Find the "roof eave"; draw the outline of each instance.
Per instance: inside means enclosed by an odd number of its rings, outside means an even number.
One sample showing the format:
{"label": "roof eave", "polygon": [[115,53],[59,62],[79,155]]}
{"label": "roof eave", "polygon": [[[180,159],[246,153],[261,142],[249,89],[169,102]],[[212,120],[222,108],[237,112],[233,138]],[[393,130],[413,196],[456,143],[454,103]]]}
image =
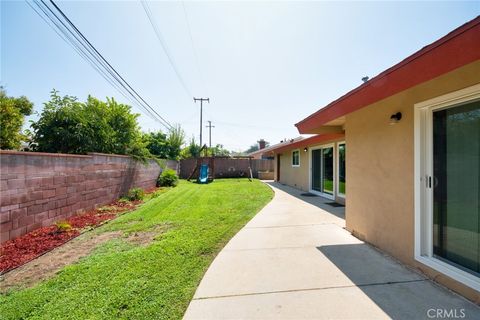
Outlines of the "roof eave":
{"label": "roof eave", "polygon": [[[440,39],[422,49],[358,87],[297,123],[295,125],[301,134],[313,133],[315,129],[331,121],[402,91],[434,78],[480,59],[480,15],[478,17],[456,29]],[[458,54],[461,50],[462,54]]]}

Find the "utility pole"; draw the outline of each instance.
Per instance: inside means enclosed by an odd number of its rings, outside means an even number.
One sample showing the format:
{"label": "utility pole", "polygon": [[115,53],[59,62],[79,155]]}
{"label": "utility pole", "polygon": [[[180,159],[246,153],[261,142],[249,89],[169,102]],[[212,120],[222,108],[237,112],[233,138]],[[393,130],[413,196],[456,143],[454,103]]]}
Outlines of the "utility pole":
{"label": "utility pole", "polygon": [[194,102],[200,101],[201,106],[200,109],[200,147],[203,147],[202,140],[202,133],[203,125],[202,126],[203,119],[202,121],[203,113],[203,101],[207,101],[209,104],[209,98],[195,98],[194,96]]}
{"label": "utility pole", "polygon": [[209,128],[209,146],[210,150],[212,148],[211,139],[211,129],[216,127],[214,126],[212,126],[211,122],[213,121],[208,120],[210,121],[206,121],[210,124],[205,127]]}

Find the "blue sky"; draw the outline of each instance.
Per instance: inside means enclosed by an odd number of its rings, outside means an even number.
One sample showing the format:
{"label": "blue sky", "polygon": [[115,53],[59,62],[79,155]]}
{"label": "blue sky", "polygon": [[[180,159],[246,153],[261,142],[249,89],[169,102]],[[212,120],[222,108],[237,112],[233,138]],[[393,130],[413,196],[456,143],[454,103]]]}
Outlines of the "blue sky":
{"label": "blue sky", "polygon": [[[194,96],[209,96],[212,102],[204,107],[204,119],[213,121],[212,143],[222,143],[230,150],[244,150],[261,137],[273,143],[299,135],[293,124],[360,84],[362,77],[375,75],[480,14],[480,1],[469,2],[203,2],[184,2],[199,63],[198,68],[181,2],[150,2],[150,7],[183,79]],[[110,1],[60,1],[56,2],[84,34],[141,95],[168,121],[181,124],[190,138],[193,134],[198,140],[199,108],[182,87],[151,27],[140,2]],[[1,82],[10,96],[27,95],[35,104],[35,110],[40,111],[52,88],[84,100],[89,93],[100,98],[112,96],[123,102],[128,102],[65,43],[23,1],[1,1]],[[139,122],[145,131],[158,130],[159,124],[143,114]]]}

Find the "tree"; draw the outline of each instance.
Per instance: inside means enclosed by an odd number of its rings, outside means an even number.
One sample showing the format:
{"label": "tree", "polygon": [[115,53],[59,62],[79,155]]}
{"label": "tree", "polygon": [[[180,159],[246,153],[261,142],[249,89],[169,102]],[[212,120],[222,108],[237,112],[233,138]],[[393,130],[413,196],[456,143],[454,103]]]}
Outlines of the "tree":
{"label": "tree", "polygon": [[146,143],[146,147],[152,155],[162,159],[171,159],[175,160],[179,159],[182,148],[185,141],[185,134],[182,128],[178,124],[169,131],[168,135],[160,131],[147,133],[144,134],[142,140]]}
{"label": "tree", "polygon": [[200,156],[200,152],[201,146],[196,143],[194,138],[192,137],[188,146],[181,150],[180,157],[180,158],[184,159],[189,158],[196,157]]}
{"label": "tree", "polygon": [[177,125],[170,129],[169,134],[167,140],[167,142],[169,146],[169,159],[173,159],[177,160],[180,157],[181,149],[185,142],[185,133],[183,129],[182,129],[180,125]]}
{"label": "tree", "polygon": [[17,149],[21,146],[21,142],[26,140],[26,136],[22,132],[22,127],[24,123],[24,118],[32,113],[33,103],[31,102],[24,96],[18,98],[8,97],[3,87],[0,87],[0,149]]}
{"label": "tree", "polygon": [[[252,145],[243,153],[248,154],[254,152],[258,150],[259,150],[259,146],[258,143]],[[271,144],[269,142],[265,141],[265,147],[267,147]]]}
{"label": "tree", "polygon": [[142,158],[148,157],[149,153],[142,138],[137,119],[139,115],[132,113],[130,106],[118,103],[111,97],[105,102],[90,96],[85,103],[79,102],[76,97],[66,95],[61,98],[55,89],[51,93],[51,100],[46,103],[38,121],[32,124],[33,136],[31,145],[34,151],[84,154],[90,152],[97,152],[119,154],[126,154]]}
{"label": "tree", "polygon": [[249,153],[254,152],[258,150],[259,150],[258,144],[254,144],[250,146],[244,153],[248,154]]}
{"label": "tree", "polygon": [[151,154],[159,158],[164,159],[168,159],[169,155],[170,148],[167,142],[167,135],[160,131],[155,132],[144,133],[142,139],[145,143],[147,148]]}
{"label": "tree", "polygon": [[209,155],[222,156],[230,156],[231,152],[228,150],[223,148],[225,147],[221,144],[217,144],[215,147],[209,148],[208,149],[208,153]]}

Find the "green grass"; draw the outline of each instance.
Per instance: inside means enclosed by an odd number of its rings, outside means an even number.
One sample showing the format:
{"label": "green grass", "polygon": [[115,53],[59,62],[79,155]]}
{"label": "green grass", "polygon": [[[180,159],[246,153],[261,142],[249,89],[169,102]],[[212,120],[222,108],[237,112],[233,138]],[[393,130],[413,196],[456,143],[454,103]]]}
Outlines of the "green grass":
{"label": "green grass", "polygon": [[[328,192],[333,193],[333,180],[329,180],[325,179],[324,182],[324,191]],[[339,184],[339,188],[338,192],[341,194],[345,194],[345,182],[341,182],[340,180]]]}
{"label": "green grass", "polygon": [[165,226],[165,232],[158,235],[153,243],[145,247],[135,246],[122,239],[112,240],[96,249],[93,253],[76,264],[67,267],[54,277],[32,288],[15,291],[0,296],[0,319],[164,319],[169,318],[178,319],[182,317],[204,273],[215,256],[228,240],[270,200],[273,194],[269,187],[256,180],[250,182],[246,179],[224,179],[204,186],[183,181],[175,188],[149,201],[137,210],[125,215],[93,232],[103,232],[119,230],[127,234],[134,232],[147,231],[159,226]]}

